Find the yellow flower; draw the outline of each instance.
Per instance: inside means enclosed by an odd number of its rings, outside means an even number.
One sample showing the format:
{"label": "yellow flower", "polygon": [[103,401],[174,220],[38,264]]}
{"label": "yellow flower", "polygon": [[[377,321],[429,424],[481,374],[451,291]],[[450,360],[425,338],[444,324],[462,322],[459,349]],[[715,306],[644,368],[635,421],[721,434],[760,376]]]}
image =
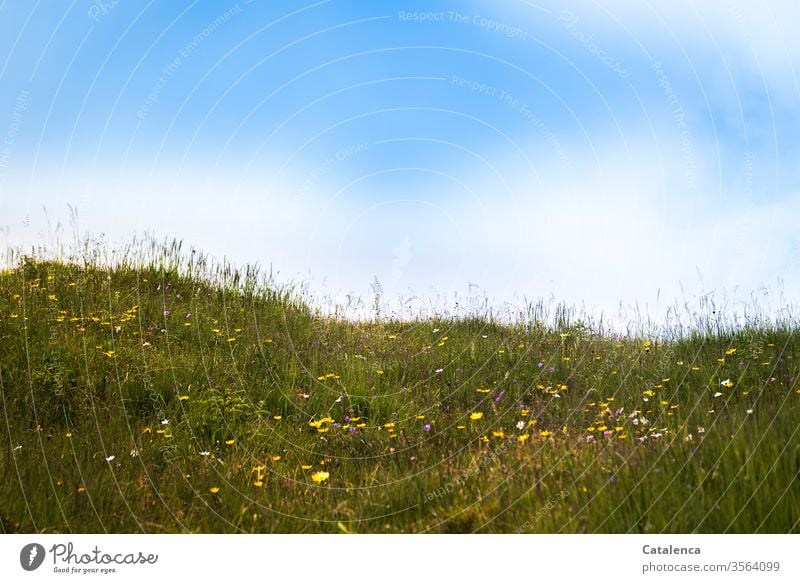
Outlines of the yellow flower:
{"label": "yellow flower", "polygon": [[233,445],[235,443],[235,439],[228,439],[230,440],[226,440],[225,443],[227,445]]}
{"label": "yellow flower", "polygon": [[417,414],[416,419],[421,420],[425,419],[425,415],[418,415]]}
{"label": "yellow flower", "polygon": [[479,420],[483,417],[483,413],[481,412],[474,412],[470,414],[470,419],[473,420]]}
{"label": "yellow flower", "polygon": [[524,434],[519,436],[518,435],[517,442],[521,444],[528,440],[530,436],[529,434]]}
{"label": "yellow flower", "polygon": [[263,485],[263,481],[261,480],[256,480],[258,481],[254,481],[253,484],[256,487],[261,488]]}
{"label": "yellow flower", "polygon": [[488,393],[490,392],[489,389],[483,388],[482,387],[476,389],[476,392],[481,393]]}
{"label": "yellow flower", "polygon": [[276,420],[281,420],[282,418],[282,416],[280,415],[275,415],[273,418]]}
{"label": "yellow flower", "polygon": [[210,488],[209,487],[209,492],[213,494],[217,494],[220,490],[220,488],[215,486]]}
{"label": "yellow flower", "polygon": [[492,433],[494,437],[501,438],[505,438],[505,434],[504,431],[500,430],[502,431],[493,431]]}
{"label": "yellow flower", "polygon": [[732,355],[736,353],[737,349],[735,348],[731,348],[727,350],[726,350],[725,354],[728,355]]}
{"label": "yellow flower", "polygon": [[310,465],[301,465],[301,468],[304,470],[308,470],[312,468],[314,466]]}
{"label": "yellow flower", "polygon": [[316,483],[320,483],[326,481],[329,477],[329,472],[323,471],[319,471],[312,474],[312,480]]}
{"label": "yellow flower", "polygon": [[281,456],[279,455],[273,455],[272,458],[273,461],[279,461],[281,458]]}
{"label": "yellow flower", "polygon": [[549,431],[547,430],[543,430],[539,432],[540,437],[546,438],[551,436],[553,434]]}
{"label": "yellow flower", "polygon": [[187,395],[181,395],[179,398],[180,401],[185,401],[189,400],[190,397]]}
{"label": "yellow flower", "polygon": [[73,434],[70,432],[68,432],[64,435],[68,438],[71,438]]}
{"label": "yellow flower", "polygon": [[384,424],[384,427],[388,429],[392,429],[395,427],[395,423],[394,422],[391,422]]}

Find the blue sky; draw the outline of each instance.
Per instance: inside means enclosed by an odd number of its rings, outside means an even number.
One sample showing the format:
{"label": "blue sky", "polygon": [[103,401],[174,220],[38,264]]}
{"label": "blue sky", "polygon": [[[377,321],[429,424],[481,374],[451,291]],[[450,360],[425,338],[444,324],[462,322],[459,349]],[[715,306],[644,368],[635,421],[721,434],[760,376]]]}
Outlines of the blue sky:
{"label": "blue sky", "polygon": [[0,2],[0,222],[9,245],[34,244],[50,220],[67,220],[67,203],[78,208],[81,230],[119,242],[145,230],[186,240],[215,256],[274,266],[284,279],[308,279],[319,293],[367,295],[376,276],[390,298],[464,295],[476,287],[496,302],[549,297],[607,312],[635,302],[654,311],[681,295],[724,294],[745,299],[765,288],[796,301],[800,282],[800,115],[800,42],[791,29],[800,12],[792,2],[642,2],[457,2],[149,2],[75,0],[70,3]]}

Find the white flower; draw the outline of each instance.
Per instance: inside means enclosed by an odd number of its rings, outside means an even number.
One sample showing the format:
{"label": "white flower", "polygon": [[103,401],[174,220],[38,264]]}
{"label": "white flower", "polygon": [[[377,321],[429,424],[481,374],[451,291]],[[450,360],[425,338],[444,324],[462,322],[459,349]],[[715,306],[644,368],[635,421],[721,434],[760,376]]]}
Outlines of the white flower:
{"label": "white flower", "polygon": [[443,372],[443,368],[438,368],[440,369],[436,369],[435,373],[437,373],[438,374]]}
{"label": "white flower", "polygon": [[525,421],[519,421],[516,425],[516,426],[518,430],[522,430],[526,425]]}
{"label": "white flower", "polygon": [[210,455],[210,451],[201,451],[200,454],[202,456],[208,456]]}
{"label": "white flower", "polygon": [[703,434],[705,432],[705,428],[701,426],[698,426],[697,431],[699,434]]}
{"label": "white flower", "polygon": [[105,457],[105,461],[108,462],[114,461],[115,457],[114,455],[109,455],[111,456]]}
{"label": "white flower", "polygon": [[133,457],[138,457],[139,453],[138,450],[138,448],[134,447],[130,452],[130,456]]}
{"label": "white flower", "polygon": [[165,425],[169,424],[169,420],[168,419],[164,419],[160,421],[161,425]]}
{"label": "white flower", "polygon": [[752,414],[753,413],[753,409],[750,409],[746,410],[747,415],[748,414]]}
{"label": "white flower", "polygon": [[714,397],[717,397],[722,396],[722,393],[720,392],[716,392],[714,395]]}

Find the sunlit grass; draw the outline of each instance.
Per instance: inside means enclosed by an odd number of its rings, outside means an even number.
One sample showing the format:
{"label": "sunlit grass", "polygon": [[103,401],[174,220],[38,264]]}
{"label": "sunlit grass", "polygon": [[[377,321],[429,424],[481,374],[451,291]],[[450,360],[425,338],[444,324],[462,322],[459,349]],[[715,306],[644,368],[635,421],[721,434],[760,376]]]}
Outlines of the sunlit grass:
{"label": "sunlit grass", "polygon": [[797,532],[800,513],[798,413],[800,394],[794,320],[733,326],[702,315],[690,326],[676,326],[672,334],[615,336],[564,309],[547,315],[539,303],[513,322],[481,314],[344,320],[311,308],[293,288],[283,288],[254,268],[237,269],[174,245],[147,242],[113,254],[98,246],[72,253],[13,256],[0,276],[0,379],[3,437],[0,449],[0,531],[21,532]]}

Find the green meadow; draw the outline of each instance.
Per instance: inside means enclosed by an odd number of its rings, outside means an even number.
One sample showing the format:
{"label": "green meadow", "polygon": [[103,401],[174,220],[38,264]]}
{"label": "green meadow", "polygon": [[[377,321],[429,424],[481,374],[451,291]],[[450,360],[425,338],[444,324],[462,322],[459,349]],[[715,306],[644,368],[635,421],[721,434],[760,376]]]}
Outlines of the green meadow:
{"label": "green meadow", "polygon": [[615,334],[590,325],[563,309],[554,319],[534,316],[511,321],[485,316],[422,315],[402,320],[380,314],[357,321],[331,317],[303,301],[294,288],[275,286],[255,268],[236,269],[175,245],[147,245],[106,259],[96,250],[62,256],[11,254],[0,278],[0,533],[425,533],[791,533],[800,531],[800,389],[796,321],[759,321],[742,326],[717,325],[713,317],[669,335]]}

